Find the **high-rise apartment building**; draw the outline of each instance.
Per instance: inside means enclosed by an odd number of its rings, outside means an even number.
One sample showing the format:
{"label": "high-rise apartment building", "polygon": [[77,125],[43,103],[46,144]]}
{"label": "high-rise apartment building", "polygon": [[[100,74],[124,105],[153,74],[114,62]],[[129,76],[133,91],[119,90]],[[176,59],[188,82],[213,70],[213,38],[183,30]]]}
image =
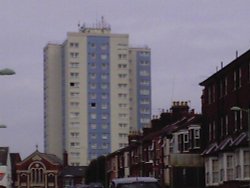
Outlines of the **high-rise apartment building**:
{"label": "high-rise apartment building", "polygon": [[67,151],[70,165],[86,165],[91,160],[101,155],[105,155],[120,148],[127,146],[128,141],[127,136],[131,130],[137,130],[149,125],[151,117],[151,52],[148,47],[132,48],[129,47],[129,36],[126,34],[115,34],[111,33],[110,26],[103,21],[92,27],[80,26],[78,32],[71,32],[67,33],[67,38],[64,43],[60,44],[48,43],[44,50],[44,145],[46,153],[53,153],[62,159],[64,151]]}

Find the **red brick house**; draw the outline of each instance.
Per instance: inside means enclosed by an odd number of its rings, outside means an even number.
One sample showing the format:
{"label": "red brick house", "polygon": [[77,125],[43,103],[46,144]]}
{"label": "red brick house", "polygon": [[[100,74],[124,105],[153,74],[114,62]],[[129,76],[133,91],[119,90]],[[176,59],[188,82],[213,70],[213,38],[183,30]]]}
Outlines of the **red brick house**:
{"label": "red brick house", "polygon": [[[229,188],[244,187],[250,187],[250,152],[249,123],[248,115],[250,108],[250,49],[242,55],[238,57],[231,62],[227,66],[223,67],[215,73],[199,84],[205,88],[203,88],[202,101],[202,113],[206,121],[203,127],[206,133],[205,136],[206,144],[203,154],[205,161],[206,183],[206,187],[225,187]],[[232,107],[234,107],[236,106],[242,110],[232,111]]]}
{"label": "red brick house", "polygon": [[109,182],[112,178],[133,176],[149,176],[157,178],[164,187],[182,187],[199,188],[204,187],[204,168],[203,160],[200,154],[202,151],[201,134],[202,116],[199,114],[195,114],[193,110],[190,111],[187,102],[174,102],[170,110],[162,113],[159,118],[154,118],[151,122],[151,128],[144,128],[143,133],[137,134],[134,133],[129,136],[129,146],[125,148],[116,151],[108,155],[106,159],[108,178]]}

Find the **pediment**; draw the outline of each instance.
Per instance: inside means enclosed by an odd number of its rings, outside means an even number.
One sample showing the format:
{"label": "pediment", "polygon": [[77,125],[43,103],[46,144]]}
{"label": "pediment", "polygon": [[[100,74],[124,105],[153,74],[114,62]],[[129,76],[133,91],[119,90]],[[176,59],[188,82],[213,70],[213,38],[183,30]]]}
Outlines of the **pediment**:
{"label": "pediment", "polygon": [[36,156],[32,157],[32,160],[35,161],[41,161],[43,159],[38,155],[34,155]]}

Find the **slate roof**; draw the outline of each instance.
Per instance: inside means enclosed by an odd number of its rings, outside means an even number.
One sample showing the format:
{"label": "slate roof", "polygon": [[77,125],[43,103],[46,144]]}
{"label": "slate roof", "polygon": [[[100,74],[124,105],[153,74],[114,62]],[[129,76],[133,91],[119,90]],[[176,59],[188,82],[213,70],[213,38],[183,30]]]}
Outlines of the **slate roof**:
{"label": "slate roof", "polygon": [[57,164],[61,165],[63,164],[62,160],[57,157],[56,155],[52,154],[50,154],[42,153],[37,150],[36,151],[32,153],[32,154],[27,157],[22,161],[19,163],[17,164],[21,164],[24,163],[31,158],[37,155],[47,160],[53,164]]}
{"label": "slate roof", "polygon": [[6,166],[7,165],[7,161],[9,149],[8,147],[0,147],[0,166]]}

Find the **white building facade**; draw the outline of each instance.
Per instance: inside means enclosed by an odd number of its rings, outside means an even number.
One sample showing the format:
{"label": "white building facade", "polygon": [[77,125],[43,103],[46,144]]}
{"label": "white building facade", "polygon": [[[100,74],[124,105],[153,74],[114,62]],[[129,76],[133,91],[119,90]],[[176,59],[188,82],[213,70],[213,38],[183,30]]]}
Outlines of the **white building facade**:
{"label": "white building facade", "polygon": [[[139,129],[149,124],[151,115],[151,75],[150,71],[151,55],[149,48],[129,48],[129,36],[126,34],[112,34],[109,26],[103,21],[95,27],[80,27],[78,32],[71,32],[67,33],[67,38],[63,44],[55,44],[49,43],[44,49],[44,130],[45,152],[55,154],[62,159],[64,150],[68,152],[69,165],[87,165],[89,161],[101,155],[105,155],[111,152],[126,146],[128,141],[127,137],[131,129]],[[143,84],[139,90],[135,89],[139,87],[135,83]]]}

